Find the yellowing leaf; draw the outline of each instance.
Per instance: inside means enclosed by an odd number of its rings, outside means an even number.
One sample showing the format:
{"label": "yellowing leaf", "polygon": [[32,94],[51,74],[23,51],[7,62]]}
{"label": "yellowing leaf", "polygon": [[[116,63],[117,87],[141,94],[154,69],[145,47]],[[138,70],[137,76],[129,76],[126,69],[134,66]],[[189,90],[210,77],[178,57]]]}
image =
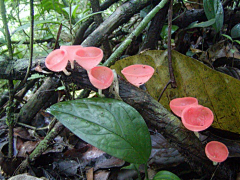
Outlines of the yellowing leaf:
{"label": "yellowing leaf", "polygon": [[[177,83],[177,88],[174,89],[169,86],[163,95],[160,101],[161,104],[170,111],[169,104],[170,100],[180,97],[192,96],[197,98],[200,104],[210,108],[214,113],[214,122],[212,126],[219,129],[230,131],[236,133],[240,133],[240,81],[220,72],[213,70],[199,61],[181,54],[173,50],[172,54],[173,68]],[[146,64],[155,68],[155,72],[153,76],[146,84],[147,90],[151,96],[157,99],[165,86],[169,80],[169,75],[167,55],[167,51],[153,50],[155,51],[147,51],[141,54],[123,59],[117,62],[110,68],[115,69],[123,78],[123,75],[119,72],[125,67],[132,64]]]}

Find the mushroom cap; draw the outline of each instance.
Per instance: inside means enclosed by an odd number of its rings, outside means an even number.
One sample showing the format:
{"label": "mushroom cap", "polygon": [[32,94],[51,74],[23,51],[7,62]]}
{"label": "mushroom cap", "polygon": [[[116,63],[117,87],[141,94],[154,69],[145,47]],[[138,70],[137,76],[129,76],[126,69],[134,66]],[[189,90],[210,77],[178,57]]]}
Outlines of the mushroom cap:
{"label": "mushroom cap", "polygon": [[80,66],[82,66],[84,69],[89,70],[97,66],[101,61],[103,57],[103,52],[100,48],[94,47],[84,47],[82,48],[81,48],[76,51],[75,50],[74,58]]}
{"label": "mushroom cap", "polygon": [[70,46],[60,46],[60,49],[63,49],[67,51],[68,55],[68,60],[70,61],[74,61],[75,53],[78,49],[83,48],[81,45],[72,45]]}
{"label": "mushroom cap", "polygon": [[93,86],[99,89],[106,89],[112,84],[114,77],[113,71],[109,68],[104,66],[99,66],[92,68],[88,73],[89,79]]}
{"label": "mushroom cap", "polygon": [[210,127],[213,122],[214,118],[213,112],[208,108],[200,105],[196,105],[194,106],[189,106],[184,109],[181,116],[182,122],[184,126],[188,129],[192,131],[202,131]]}
{"label": "mushroom cap", "polygon": [[207,157],[214,162],[222,162],[226,160],[228,156],[229,152],[227,146],[224,144],[220,142],[216,141],[212,141],[208,143],[207,144],[205,147],[205,152]]}
{"label": "mushroom cap", "polygon": [[170,108],[174,114],[180,117],[181,117],[182,111],[187,107],[190,105],[198,105],[198,100],[196,98],[192,97],[185,97],[181,98],[177,98],[170,101]]}
{"label": "mushroom cap", "polygon": [[68,61],[68,55],[66,50],[62,49],[57,49],[53,51],[46,57],[45,62],[46,67],[51,70],[55,72],[58,72],[62,71],[66,68]]}
{"label": "mushroom cap", "polygon": [[138,87],[143,84],[147,82],[152,76],[154,73],[154,68],[148,65],[138,64],[134,64],[136,65],[131,65],[127,67],[124,68],[121,72],[130,83]]}

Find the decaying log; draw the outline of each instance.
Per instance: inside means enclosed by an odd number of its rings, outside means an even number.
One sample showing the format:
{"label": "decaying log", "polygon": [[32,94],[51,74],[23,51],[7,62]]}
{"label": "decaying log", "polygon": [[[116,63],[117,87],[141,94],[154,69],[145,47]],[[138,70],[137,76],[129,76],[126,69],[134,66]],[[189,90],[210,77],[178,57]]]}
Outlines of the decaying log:
{"label": "decaying log", "polygon": [[44,107],[49,106],[52,104],[57,102],[57,97],[58,99],[57,93],[55,90],[57,87],[59,83],[59,79],[50,77],[46,79],[42,85],[37,91],[36,93],[32,95],[32,96],[28,101],[21,109],[18,115],[18,121],[22,123],[29,124],[35,116],[39,111],[41,109]]}

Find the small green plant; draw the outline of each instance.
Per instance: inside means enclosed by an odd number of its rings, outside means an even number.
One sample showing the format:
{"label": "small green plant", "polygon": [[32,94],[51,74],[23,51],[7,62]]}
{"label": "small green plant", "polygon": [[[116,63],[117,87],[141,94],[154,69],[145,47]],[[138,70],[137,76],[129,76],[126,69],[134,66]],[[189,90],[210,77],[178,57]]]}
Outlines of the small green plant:
{"label": "small green plant", "polygon": [[[225,37],[228,39],[232,42],[232,44],[235,42],[239,44],[240,46],[240,41],[238,40],[233,40],[231,36],[224,34],[221,35]],[[233,53],[235,53],[235,49],[231,49],[229,50]]]}
{"label": "small green plant", "polygon": [[222,5],[221,0],[203,0],[204,10],[208,20],[210,20],[215,19],[215,23],[212,24],[213,28],[218,32],[220,31],[223,25],[224,16],[223,9]]}
{"label": "small green plant", "polygon": [[173,173],[169,171],[163,170],[164,171],[160,171],[154,176],[153,180],[181,180],[178,176]]}

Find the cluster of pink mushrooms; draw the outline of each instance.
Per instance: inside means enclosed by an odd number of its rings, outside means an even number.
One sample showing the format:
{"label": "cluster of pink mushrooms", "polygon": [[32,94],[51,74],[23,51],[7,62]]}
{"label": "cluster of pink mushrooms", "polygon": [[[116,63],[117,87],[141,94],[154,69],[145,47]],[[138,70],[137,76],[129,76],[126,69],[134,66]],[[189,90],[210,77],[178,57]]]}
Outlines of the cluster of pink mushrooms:
{"label": "cluster of pink mushrooms", "polygon": [[[198,100],[196,98],[192,97],[184,97],[182,98],[177,98],[170,101],[170,107],[173,113],[181,118],[183,125],[189,130],[196,132],[202,131],[210,127],[213,122],[214,118],[213,112],[208,108],[198,104]],[[205,147],[205,151],[206,155],[213,163],[215,165],[226,160],[229,154],[228,149],[223,143],[216,141],[210,141]]]}
{"label": "cluster of pink mushrooms", "polygon": [[[100,94],[101,94],[101,90],[106,89],[112,84],[114,77],[113,71],[109,68],[104,66],[98,66],[102,60],[103,56],[103,52],[100,48],[94,47],[83,47],[80,45],[74,45],[70,46],[61,46],[60,48],[53,51],[48,55],[45,61],[46,67],[52,71],[57,72],[63,71],[67,75],[72,74],[66,70],[66,66],[70,60],[72,70],[74,67],[74,60],[83,68],[87,70],[90,81],[94,87],[98,88]],[[152,76],[154,72],[154,70],[151,66],[139,64],[135,64],[124,68],[121,72],[130,83],[138,87],[143,84],[147,82]]]}

